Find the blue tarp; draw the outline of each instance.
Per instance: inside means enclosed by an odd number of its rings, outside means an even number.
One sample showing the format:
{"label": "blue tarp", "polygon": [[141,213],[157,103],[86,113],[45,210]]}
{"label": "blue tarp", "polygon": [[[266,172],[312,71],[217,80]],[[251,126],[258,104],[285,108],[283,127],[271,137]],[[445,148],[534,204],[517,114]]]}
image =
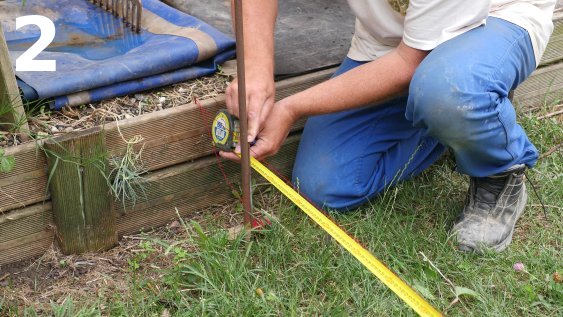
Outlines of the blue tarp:
{"label": "blue tarp", "polygon": [[201,21],[155,0],[143,0],[143,29],[139,35],[125,26],[121,20],[85,0],[28,0],[23,8],[21,0],[8,0],[0,3],[0,16],[14,67],[16,58],[36,42],[40,34],[38,27],[28,26],[15,31],[15,17],[34,14],[46,16],[55,22],[56,38],[36,59],[57,61],[57,72],[15,72],[27,100],[54,98],[53,108],[59,109],[63,106],[87,103],[179,82],[212,73],[216,70],[216,65],[234,56],[234,40]]}

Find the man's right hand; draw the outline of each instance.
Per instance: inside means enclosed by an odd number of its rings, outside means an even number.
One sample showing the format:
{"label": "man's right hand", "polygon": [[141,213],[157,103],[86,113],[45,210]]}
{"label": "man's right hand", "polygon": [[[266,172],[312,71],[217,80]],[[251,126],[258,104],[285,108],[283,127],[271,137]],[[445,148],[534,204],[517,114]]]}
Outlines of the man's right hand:
{"label": "man's right hand", "polygon": [[[246,101],[248,120],[248,142],[254,141],[270,112],[275,102],[275,88],[273,76],[268,78],[262,74],[246,74]],[[235,79],[228,87],[226,91],[226,105],[229,112],[240,118],[239,113],[239,106],[238,81]]]}

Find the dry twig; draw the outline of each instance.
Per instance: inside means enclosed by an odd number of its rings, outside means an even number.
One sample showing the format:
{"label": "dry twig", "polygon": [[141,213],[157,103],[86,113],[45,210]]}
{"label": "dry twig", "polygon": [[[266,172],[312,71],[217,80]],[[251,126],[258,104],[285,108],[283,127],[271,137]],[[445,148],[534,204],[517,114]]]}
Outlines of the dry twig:
{"label": "dry twig", "polygon": [[539,160],[540,160],[552,154],[563,146],[563,143],[560,143],[550,149],[546,152],[540,155]]}

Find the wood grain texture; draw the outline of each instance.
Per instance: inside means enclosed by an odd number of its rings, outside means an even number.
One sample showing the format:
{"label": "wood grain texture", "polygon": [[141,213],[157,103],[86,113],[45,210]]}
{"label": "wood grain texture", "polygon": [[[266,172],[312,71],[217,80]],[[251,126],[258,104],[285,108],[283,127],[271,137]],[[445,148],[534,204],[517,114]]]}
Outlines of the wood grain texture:
{"label": "wood grain texture", "polygon": [[[213,118],[218,110],[225,107],[225,101],[223,96],[201,101],[201,108],[195,104],[189,104],[110,124],[105,126],[106,136],[106,141],[110,155],[120,156],[125,148],[123,139],[128,140],[138,135],[142,136],[144,140],[138,148],[143,147],[143,153],[142,158],[145,168],[152,171],[199,158],[213,153],[214,149],[209,132]],[[326,80],[331,76],[335,69],[330,69],[277,82],[277,100],[293,94]],[[294,126],[294,130],[301,130],[305,121],[300,121]]]}
{"label": "wood grain texture", "polygon": [[556,12],[553,18],[554,26],[554,30],[551,36],[547,47],[542,58],[539,66],[542,67],[551,64],[556,63],[563,60],[563,12]]}
{"label": "wood grain texture", "polygon": [[54,236],[52,228],[53,220],[50,201],[45,203],[37,204],[26,208],[12,211],[7,214],[0,215],[0,266],[36,257],[42,254],[51,246]]}
{"label": "wood grain texture", "polygon": [[0,214],[7,211],[24,207],[47,200],[49,196],[46,186],[47,183],[46,160],[43,152],[35,143],[31,142],[22,145],[5,148],[6,155],[14,157],[15,161],[14,167],[11,172],[4,173],[0,173]]}
{"label": "wood grain texture", "polygon": [[561,101],[563,97],[563,62],[544,67],[537,70],[514,91],[513,102],[519,111],[529,111],[545,105],[551,105]]}
{"label": "wood grain texture", "polygon": [[85,228],[87,245],[87,251],[99,251],[109,249],[117,244],[116,218],[112,206],[113,197],[107,179],[109,164],[105,143],[105,137],[102,130],[102,133],[84,138],[81,143],[81,153],[83,172],[83,189],[84,213],[86,216],[86,224]]}
{"label": "wood grain texture", "polygon": [[25,110],[22,102],[17,84],[15,75],[10,58],[8,49],[1,23],[0,25],[0,127],[9,130],[11,130],[17,127],[16,131],[27,132],[29,131],[26,118]]}
{"label": "wood grain texture", "polygon": [[[198,105],[193,103],[133,118],[67,134],[54,138],[53,142],[65,142],[71,139],[102,131],[106,134],[106,145],[110,155],[118,157],[124,153],[126,146],[124,139],[128,140],[137,135],[143,136],[144,140],[136,149],[143,148],[142,160],[146,169],[152,171],[187,162],[212,154],[214,150],[208,130],[213,117],[218,110],[224,107],[224,97],[201,101],[203,112]],[[7,148],[6,154],[15,157],[16,163],[14,169],[8,173],[0,173],[0,212],[21,208],[49,199],[49,192],[47,188],[47,182],[48,176],[46,172],[47,165],[41,142],[30,143],[19,146]],[[277,82],[277,98],[279,99],[303,90],[327,79],[331,76],[335,69],[329,69]],[[294,125],[294,132],[303,128],[304,119]]]}
{"label": "wood grain texture", "polygon": [[54,234],[50,231],[43,231],[35,234],[26,236],[17,240],[12,240],[9,248],[7,244],[3,245],[7,248],[0,250],[0,265],[3,265],[18,262],[24,260],[35,258],[42,255],[52,245],[54,238]]}
{"label": "wood grain texture", "polygon": [[82,134],[80,138],[65,137],[56,142],[47,142],[45,146],[51,179],[49,186],[51,193],[57,240],[64,254],[81,253],[108,249],[117,243],[117,238],[115,226],[115,215],[112,210],[110,191],[104,175],[105,169],[108,165],[105,148],[105,138],[101,130],[94,133]]}
{"label": "wood grain texture", "polygon": [[34,205],[23,209],[15,210],[7,214],[0,215],[0,250],[4,249],[2,244],[25,237],[48,229],[53,223],[52,210],[51,202],[47,202]]}
{"label": "wood grain texture", "polygon": [[[177,218],[176,210],[183,217],[199,213],[204,209],[214,205],[223,204],[229,200],[234,201],[235,199],[217,162],[220,161],[228,181],[238,188],[237,184],[240,179],[240,168],[238,164],[213,157],[206,157],[191,163],[182,164],[158,171],[148,176],[145,181],[146,197],[134,205],[126,204],[127,211],[118,219],[118,230],[120,235],[127,234],[163,225]],[[295,134],[288,139],[278,154],[269,160],[269,164],[286,177],[290,176],[300,136]],[[115,209],[123,208],[121,204],[116,204]]]}

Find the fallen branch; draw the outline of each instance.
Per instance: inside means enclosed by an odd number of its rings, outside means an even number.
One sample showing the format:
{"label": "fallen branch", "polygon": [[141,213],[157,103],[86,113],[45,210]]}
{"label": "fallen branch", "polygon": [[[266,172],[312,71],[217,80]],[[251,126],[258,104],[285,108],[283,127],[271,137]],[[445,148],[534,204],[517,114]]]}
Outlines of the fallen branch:
{"label": "fallen branch", "polygon": [[563,210],[563,207],[552,205],[543,205],[543,206],[540,204],[530,204],[530,207],[543,207],[545,206],[547,208],[551,208],[561,210]]}
{"label": "fallen branch", "polygon": [[456,291],[456,287],[453,282],[446,277],[430,259],[421,251],[419,253],[423,258],[424,261],[429,263],[429,264],[446,282],[446,283],[450,285],[452,293],[454,293],[455,297],[443,311],[444,313],[460,301],[459,295],[458,295]]}
{"label": "fallen branch", "polygon": [[540,120],[548,118],[561,114],[563,114],[563,110],[558,110],[560,111],[557,111],[550,113],[547,114],[539,117],[536,119]]}
{"label": "fallen branch", "polygon": [[540,160],[552,154],[562,147],[563,145],[563,143],[560,143],[550,149],[546,152],[540,155],[539,160]]}

